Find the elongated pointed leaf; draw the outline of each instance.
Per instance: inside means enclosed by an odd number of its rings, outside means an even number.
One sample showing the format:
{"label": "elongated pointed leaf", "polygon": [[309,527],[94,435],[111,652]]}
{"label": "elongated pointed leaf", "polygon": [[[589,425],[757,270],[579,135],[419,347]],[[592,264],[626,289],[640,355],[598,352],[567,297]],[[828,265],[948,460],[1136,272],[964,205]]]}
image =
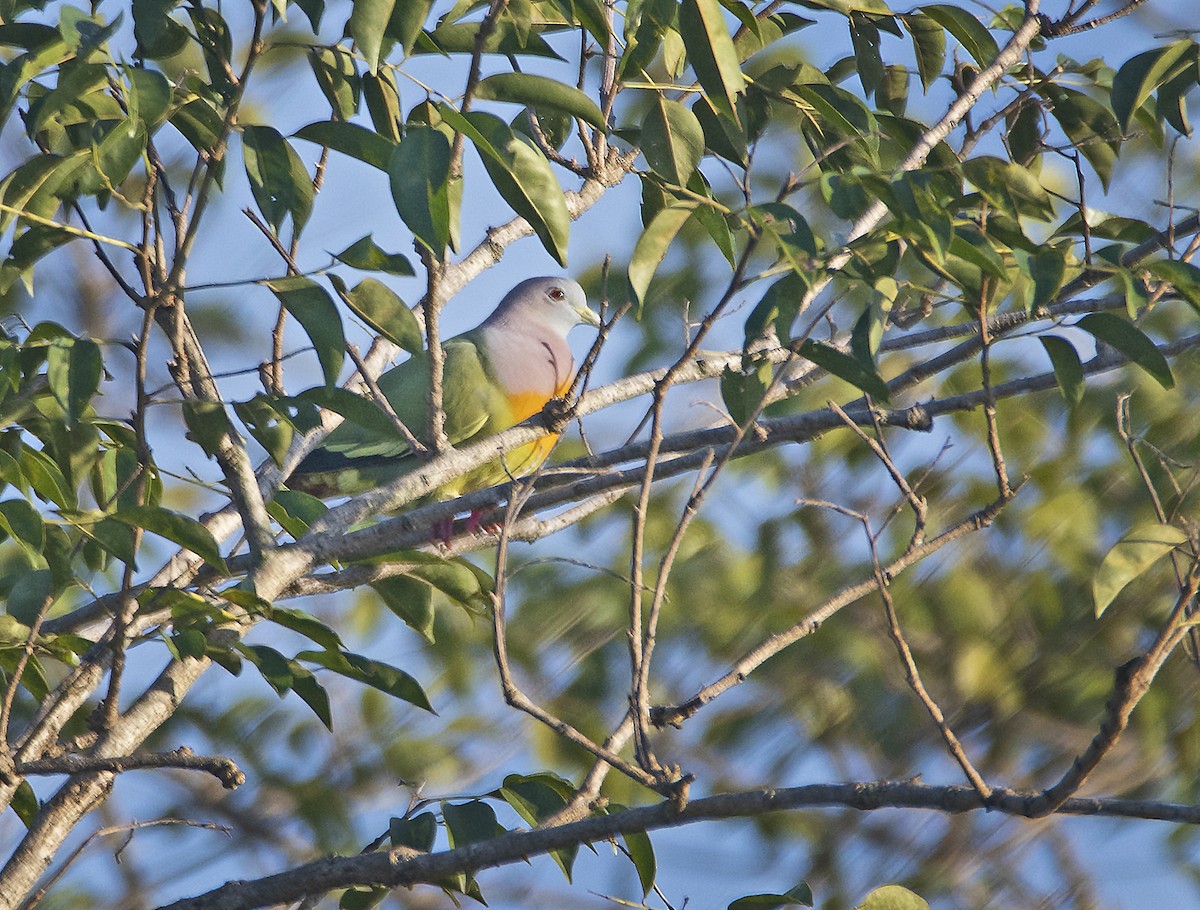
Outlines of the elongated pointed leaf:
{"label": "elongated pointed leaf", "polygon": [[659,93],[654,99],[643,120],[641,138],[642,149],[651,168],[668,182],[680,186],[686,185],[699,164],[704,152],[705,138],[703,129],[695,114],[681,103],[666,98]]}
{"label": "elongated pointed leaf", "polygon": [[1141,367],[1166,389],[1174,388],[1174,379],[1168,362],[1148,336],[1130,323],[1110,313],[1094,313],[1081,318],[1076,325],[1117,350],[1134,363]]}
{"label": "elongated pointed leaf", "polygon": [[1154,276],[1170,283],[1178,294],[1200,314],[1200,269],[1190,263],[1177,260],[1161,260],[1147,264],[1146,268]]}
{"label": "elongated pointed leaf", "polygon": [[276,129],[266,126],[246,126],[243,130],[243,153],[246,171],[254,198],[265,220],[278,232],[285,217],[291,215],[295,232],[299,232],[310,214],[314,196],[314,187],[299,157]]}
{"label": "elongated pointed leaf", "polygon": [[1176,547],[1185,543],[1188,538],[1185,532],[1173,526],[1154,523],[1141,526],[1130,531],[1106,554],[1091,582],[1096,616],[1100,617],[1115,598],[1123,589]]}
{"label": "elongated pointed leaf", "polygon": [[325,650],[321,651],[305,651],[296,655],[296,659],[315,663],[343,676],[372,687],[435,714],[421,687],[412,676],[399,669],[350,652]]}
{"label": "elongated pointed leaf", "polygon": [[514,132],[505,122],[491,114],[475,111],[464,114],[443,104],[439,109],[443,117],[455,130],[464,134],[474,145],[496,189],[514,211],[528,221],[547,251],[562,265],[566,264],[570,219],[563,190],[544,155],[537,148]]}
{"label": "elongated pointed leaf", "polygon": [[1057,384],[1064,399],[1072,406],[1077,405],[1082,399],[1084,392],[1084,373],[1081,361],[1072,344],[1065,339],[1054,335],[1040,335],[1039,339],[1051,361]]}
{"label": "elongated pointed leaf", "polygon": [[308,124],[295,133],[295,137],[311,141],[364,162],[381,170],[387,170],[392,155],[396,148],[396,143],[358,124],[338,121],[325,120]]}
{"label": "elongated pointed leaf", "polygon": [[639,308],[645,306],[645,295],[655,272],[665,257],[672,241],[694,210],[694,205],[687,203],[673,203],[660,210],[646,227],[635,245],[628,268],[628,279],[631,293]]}
{"label": "elongated pointed leaf", "polygon": [[737,96],[745,90],[745,78],[741,70],[738,55],[727,26],[719,0],[683,0],[679,10],[679,30],[684,42],[688,58],[705,93],[716,109],[727,115],[735,122],[740,122],[735,105]]}
{"label": "elongated pointed leaf", "polygon": [[343,299],[354,312],[380,334],[411,353],[421,351],[423,344],[421,330],[416,318],[401,298],[380,281],[368,277],[343,295]]}
{"label": "elongated pointed leaf", "polygon": [[911,36],[920,79],[923,89],[927,91],[933,83],[941,74],[945,59],[945,31],[938,22],[919,13],[915,13],[898,17]]}
{"label": "elongated pointed leaf", "polygon": [[521,73],[503,73],[485,77],[477,87],[476,98],[519,103],[535,109],[552,109],[567,113],[603,130],[606,126],[603,114],[598,106],[586,94],[574,87],[546,77]]}
{"label": "elongated pointed leaf", "polygon": [[199,556],[223,574],[227,574],[228,570],[212,533],[202,524],[186,516],[158,506],[141,505],[124,507],[112,514],[111,518],[162,537],[187,549]]}
{"label": "elongated pointed leaf", "polygon": [[334,257],[345,264],[357,269],[369,271],[381,271],[392,275],[413,276],[415,272],[408,258],[398,253],[388,253],[378,246],[370,234],[360,238],[340,253],[335,253]]}
{"label": "elongated pointed leaf", "polygon": [[1186,56],[1195,50],[1195,43],[1190,39],[1182,39],[1165,48],[1156,49],[1137,55],[1122,65],[1113,79],[1111,101],[1114,113],[1122,130],[1126,131],[1133,113],[1139,109],[1159,87],[1176,75],[1190,64]]}
{"label": "elongated pointed leaf", "polygon": [[341,320],[334,303],[326,290],[311,279],[301,276],[266,281],[266,286],[272,290],[285,308],[300,324],[312,341],[322,368],[326,384],[331,386],[336,383],[344,358],[345,341]]}
{"label": "elongated pointed leaf", "polygon": [[399,575],[389,578],[381,579],[371,585],[387,607],[410,627],[432,644],[434,640],[434,626],[435,612],[432,596],[432,586],[421,580],[407,575]]}
{"label": "elongated pointed leaf", "polygon": [[936,4],[919,8],[923,13],[951,33],[982,68],[990,65],[999,52],[997,43],[986,27],[970,12],[960,7],[943,4]]}
{"label": "elongated pointed leaf", "polygon": [[451,191],[450,169],[451,143],[442,132],[430,127],[410,127],[390,158],[387,166],[394,203],[401,218],[417,239],[438,258],[443,257],[447,245],[455,246],[451,226],[457,218],[451,213],[459,201]]}
{"label": "elongated pointed leaf", "polygon": [[829,372],[867,393],[880,402],[887,403],[890,399],[890,391],[879,374],[850,355],[828,344],[807,339],[799,346],[798,353]]}
{"label": "elongated pointed leaf", "polygon": [[371,72],[377,71],[380,60],[380,55],[385,34],[393,15],[396,0],[354,0],[352,13],[346,25],[346,30],[354,39]]}

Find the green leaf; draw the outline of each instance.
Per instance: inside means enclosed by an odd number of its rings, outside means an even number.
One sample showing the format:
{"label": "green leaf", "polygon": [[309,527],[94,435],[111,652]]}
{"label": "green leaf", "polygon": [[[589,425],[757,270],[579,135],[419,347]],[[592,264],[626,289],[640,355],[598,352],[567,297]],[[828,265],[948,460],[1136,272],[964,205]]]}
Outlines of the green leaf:
{"label": "green leaf", "polygon": [[38,569],[33,571],[21,572],[16,582],[9,592],[6,603],[8,614],[27,626],[32,626],[38,615],[43,613],[54,596],[53,574],[47,569]]}
{"label": "green leaf", "polygon": [[1171,284],[1179,295],[1200,314],[1200,269],[1190,263],[1179,260],[1159,260],[1145,265],[1146,270],[1156,277]]}
{"label": "green leaf", "polygon": [[418,353],[423,347],[422,333],[417,319],[401,298],[379,280],[367,278],[342,295],[350,309],[380,334],[410,353]]}
{"label": "green leaf", "polygon": [[645,898],[655,884],[657,870],[655,853],[649,835],[645,832],[629,832],[621,835],[634,866]]}
{"label": "green leaf", "polygon": [[792,207],[782,203],[765,203],[749,208],[747,213],[754,224],[770,242],[775,252],[783,258],[796,273],[805,274],[810,268],[810,261],[817,253],[816,239],[805,218]]}
{"label": "green leaf", "polygon": [[880,37],[879,30],[872,20],[860,14],[852,14],[848,20],[857,73],[865,94],[868,98],[875,93],[883,77],[883,63],[880,51]]}
{"label": "green leaf", "polygon": [[64,476],[60,468],[48,454],[26,445],[21,447],[19,462],[21,471],[39,497],[48,502],[52,502],[64,509],[74,509],[76,504],[75,492]]}
{"label": "green leaf", "polygon": [[307,531],[311,524],[327,511],[327,506],[319,498],[300,491],[280,490],[267,506],[268,513],[295,539],[300,539]]}
{"label": "green leaf", "polygon": [[199,151],[212,155],[219,144],[222,130],[222,118],[206,100],[196,98],[181,107],[169,118],[172,125]]}
{"label": "green leaf", "polygon": [[745,79],[740,67],[739,59],[718,0],[683,0],[678,12],[679,30],[684,42],[688,58],[705,93],[715,108],[737,122],[736,97],[745,89]]}
{"label": "green leaf", "polygon": [[201,629],[194,627],[187,627],[178,630],[169,637],[168,641],[173,650],[176,659],[201,659],[207,650],[208,644],[207,638]]}
{"label": "green leaf", "polygon": [[275,691],[278,696],[283,697],[292,687],[294,680],[293,671],[295,664],[278,651],[266,645],[247,645],[239,642],[237,648],[260,672],[263,678]]}
{"label": "green leaf", "polygon": [[220,552],[219,547],[211,532],[202,524],[186,516],[161,507],[148,505],[122,507],[109,517],[129,525],[160,536],[189,550],[202,558],[222,574],[228,574],[228,569]]}
{"label": "green leaf", "polygon": [[1082,317],[1076,325],[1117,350],[1132,362],[1141,367],[1166,389],[1174,388],[1174,379],[1168,362],[1150,338],[1130,323],[1110,313],[1095,313]]}
{"label": "green leaf", "polygon": [[393,199],[400,217],[418,240],[438,258],[444,256],[446,247],[458,248],[452,225],[457,223],[457,200],[451,190],[450,169],[451,143],[442,132],[430,127],[410,127],[390,158],[387,165]]}
{"label": "green leaf", "polygon": [[289,665],[293,675],[291,688],[322,722],[327,729],[332,730],[333,726],[330,703],[328,693],[312,673],[291,661]]}
{"label": "green leaf", "polygon": [[750,346],[764,336],[769,329],[773,328],[779,340],[784,343],[790,341],[792,326],[802,299],[810,286],[801,273],[789,272],[770,286],[746,320],[744,349],[749,350]]}
{"label": "green leaf", "polygon": [[[735,252],[732,232],[724,213],[715,207],[701,203],[694,209],[694,217],[705,229],[732,269],[735,266]],[[696,172],[688,183],[688,189],[700,196],[713,199],[710,185],[702,173]]]}
{"label": "green leaf", "polygon": [[436,838],[438,825],[435,815],[430,812],[424,812],[410,818],[391,818],[389,825],[389,839],[393,847],[406,847],[423,852],[432,851]]}
{"label": "green leaf", "polygon": [[1039,339],[1051,361],[1057,384],[1064,399],[1073,407],[1081,401],[1085,390],[1083,365],[1075,349],[1066,339],[1053,335],[1040,335]]}
{"label": "green leaf", "polygon": [[[398,89],[390,71],[384,68],[377,73],[367,73],[362,80],[363,95],[375,130],[380,136],[394,143],[400,141],[403,129],[403,120]],[[401,7],[409,7],[405,2]]]}
{"label": "green leaf", "polygon": [[332,112],[339,121],[347,121],[358,112],[358,100],[361,84],[351,54],[342,48],[336,46],[315,48],[307,54],[318,85],[330,104]]}
{"label": "green leaf", "polygon": [[989,66],[999,53],[998,45],[986,27],[973,15],[963,8],[944,4],[919,7],[921,11],[952,34],[981,67]]}
{"label": "green leaf", "polygon": [[359,395],[337,386],[320,386],[301,393],[296,399],[303,402],[311,402],[323,408],[334,411],[354,423],[369,430],[372,434],[388,438],[401,438],[393,422],[375,403],[373,399]]}
{"label": "green leaf", "polygon": [[982,156],[963,163],[963,172],[966,177],[992,205],[1014,217],[1029,215],[1048,222],[1054,215],[1053,200],[1039,181],[1029,170],[1016,163],[989,156]]}
{"label": "green leaf", "polygon": [[290,660],[274,649],[267,646],[238,644],[237,648],[260,672],[266,682],[282,697],[289,691],[293,691],[317,716],[328,729],[333,729],[328,694],[311,672],[298,664],[296,660]]}
{"label": "green leaf", "polygon": [[[1107,192],[1111,179],[1114,165],[1121,146],[1121,129],[1115,116],[1106,106],[1082,92],[1048,83],[1041,91],[1051,102],[1050,113],[1058,122],[1074,148],[1079,150],[1097,173],[1103,187]],[[1040,116],[1040,108],[1030,107],[1033,116]]]}
{"label": "green leaf", "polygon": [[272,604],[247,587],[243,587],[239,585],[216,592],[218,596],[230,603],[240,607],[251,615],[261,615],[266,616],[272,612]]}
{"label": "green leaf", "polygon": [[792,906],[813,906],[813,896],[810,888],[806,883],[802,882],[783,894],[759,894],[746,896],[729,903],[727,910],[777,910],[777,908]]}
{"label": "green leaf", "polygon": [[97,172],[103,177],[106,188],[115,189],[125,181],[145,150],[147,141],[147,132],[145,124],[133,118],[128,118],[113,125],[103,139],[92,146],[92,155]]}
{"label": "green leaf", "polygon": [[173,98],[172,86],[169,80],[159,71],[126,65],[122,68],[129,84],[127,95],[130,118],[137,118],[146,125],[148,132],[153,133],[167,118]]}
{"label": "green leaf", "polygon": [[772,372],[770,363],[764,362],[757,365],[748,373],[729,367],[722,374],[720,381],[720,390],[722,399],[734,422],[740,426],[746,424],[760,406],[771,380]]}
{"label": "green leaf", "polygon": [[1195,42],[1190,39],[1182,39],[1164,48],[1160,48],[1137,55],[1122,65],[1114,77],[1112,83],[1111,104],[1118,123],[1122,131],[1127,131],[1131,117],[1161,85],[1178,75],[1182,70],[1193,64],[1189,52],[1194,52]]}
{"label": "green leaf", "polygon": [[293,230],[298,234],[306,222],[311,211],[314,195],[313,185],[300,158],[274,127],[250,125],[243,128],[242,139],[244,161],[253,196],[264,218],[278,234],[285,216],[292,215]]}
{"label": "green leaf", "polygon": [[705,150],[705,138],[703,129],[695,114],[681,103],[668,99],[657,93],[642,122],[641,143],[642,149],[651,168],[668,182],[680,186],[686,186],[699,164]]}
{"label": "green leaf", "polygon": [[405,0],[395,3],[387,29],[387,35],[397,41],[401,48],[404,56],[408,56],[421,33],[432,6],[433,0]]}
{"label": "green leaf", "polygon": [[936,79],[940,77],[945,60],[945,36],[943,28],[937,21],[918,13],[897,16],[911,37],[919,75],[923,88],[927,91]]}
{"label": "green leaf", "polygon": [[294,137],[313,142],[354,158],[381,170],[387,171],[396,146],[394,142],[358,124],[331,120],[323,120],[306,125],[295,133]]}
{"label": "green leaf", "polygon": [[476,91],[476,98],[523,104],[537,110],[548,108],[564,112],[581,119],[600,130],[606,129],[606,121],[600,109],[586,94],[574,87],[546,77],[521,73],[501,73],[481,79]]}
{"label": "green leaf", "polygon": [[233,403],[234,410],[251,435],[267,452],[275,463],[281,467],[294,435],[294,428],[287,420],[282,418],[270,397],[265,395],[258,395],[246,401]]}
{"label": "green leaf", "polygon": [[1149,523],[1135,528],[1122,537],[1104,557],[1092,580],[1092,589],[1096,618],[1100,617],[1120,592],[1129,584],[1145,572],[1158,560],[1188,541],[1187,533],[1173,526],[1156,523]]}
{"label": "green leaf", "polygon": [[47,347],[47,379],[52,393],[66,415],[68,426],[73,426],[84,413],[98,389],[103,370],[102,356],[98,345],[87,339],[71,340],[61,339]]}
{"label": "green leaf", "polygon": [[570,219],[563,190],[544,155],[536,147],[519,136],[503,121],[493,115],[475,111],[463,114],[447,105],[441,105],[439,109],[443,117],[455,130],[464,134],[476,148],[496,189],[514,211],[528,221],[548,252],[562,265],[566,265]]}
{"label": "green leaf", "polygon": [[315,663],[343,676],[374,688],[435,714],[426,695],[415,679],[408,674],[396,668],[347,651],[326,651],[305,651],[296,655],[296,659]]}
{"label": "green leaf", "polygon": [[335,384],[343,364],[345,341],[342,324],[335,305],[327,291],[310,278],[299,276],[294,276],[265,282],[266,286],[277,296],[283,306],[301,325],[312,341],[322,368],[326,384],[330,386]]}
{"label": "green leaf", "polygon": [[446,826],[451,848],[456,848],[496,838],[507,832],[497,821],[494,810],[487,804],[479,800],[474,800],[458,804],[446,802],[442,804],[442,813]]}
{"label": "green leaf", "polygon": [[136,554],[132,529],[124,523],[105,518],[84,528],[84,532],[106,552],[136,570]]}
{"label": "green leaf", "polygon": [[404,554],[405,559],[412,559],[416,564],[409,569],[408,574],[425,582],[459,604],[469,609],[482,609],[490,604],[490,596],[493,586],[490,576],[462,558],[447,558],[418,551],[409,551]]}
{"label": "green leaf", "polygon": [[396,0],[354,0],[352,13],[346,25],[346,31],[353,38],[364,58],[370,71],[374,72],[378,69],[382,46],[386,31],[392,18]]}
{"label": "green leaf", "polygon": [[1034,291],[1031,307],[1034,312],[1053,302],[1062,286],[1066,272],[1066,260],[1062,251],[1054,247],[1046,247],[1032,259],[1032,276],[1034,280]]}
{"label": "green leaf", "polygon": [[[562,61],[562,57],[537,33],[531,32],[522,35],[515,26],[512,18],[502,17],[488,37],[483,42],[482,53],[520,56],[524,55],[542,57]],[[430,33],[418,39],[413,52],[434,52],[448,54],[470,54],[474,52],[480,22],[462,22],[440,26]]]}
{"label": "green leaf", "polygon": [[[280,625],[285,629],[290,629],[323,647],[332,651],[342,647],[342,641],[340,636],[311,613],[289,607],[271,605],[266,617],[273,623]],[[222,598],[227,592],[221,592]]]}
{"label": "green leaf", "polygon": [[26,828],[31,828],[40,810],[40,803],[31,785],[26,780],[22,780],[12,798],[10,805]]}
{"label": "green leaf", "polygon": [[417,578],[405,575],[400,575],[378,580],[371,585],[387,607],[411,628],[426,639],[430,644],[434,643],[434,624],[435,612],[432,599],[432,587],[427,583]]}
{"label": "green leaf", "polygon": [[[569,781],[552,774],[544,773],[529,775],[507,775],[498,794],[532,827],[551,817],[565,806],[575,790]],[[551,856],[559,866],[567,880],[571,882],[571,872],[578,849],[578,844],[568,848],[552,851]]]}
{"label": "green leaf", "polygon": [[890,402],[890,390],[878,373],[864,365],[853,356],[825,343],[807,339],[798,347],[798,353],[832,374],[869,394],[876,400],[883,403]]}
{"label": "green leaf", "polygon": [[719,113],[702,94],[693,105],[691,110],[703,128],[706,147],[715,154],[744,168],[747,166],[748,143],[746,135],[740,124],[725,115]]}
{"label": "green leaf", "polygon": [[11,538],[19,543],[31,559],[36,559],[40,554],[44,545],[45,533],[42,518],[35,508],[23,499],[14,499],[0,502],[0,528]]}
{"label": "green leaf", "polygon": [[675,202],[660,210],[646,227],[636,242],[628,267],[628,279],[630,291],[640,310],[646,304],[645,295],[655,272],[665,257],[672,241],[692,213],[695,207],[693,203]]}

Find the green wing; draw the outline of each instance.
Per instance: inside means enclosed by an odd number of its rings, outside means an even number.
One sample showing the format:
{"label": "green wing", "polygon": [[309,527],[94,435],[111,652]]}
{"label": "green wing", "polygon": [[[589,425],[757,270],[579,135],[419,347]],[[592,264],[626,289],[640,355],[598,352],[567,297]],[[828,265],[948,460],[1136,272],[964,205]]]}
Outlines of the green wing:
{"label": "green wing", "polygon": [[[446,413],[446,431],[450,444],[456,445],[472,437],[487,424],[496,393],[486,373],[476,345],[469,334],[445,342],[444,349],[446,356],[443,379],[443,407]],[[429,354],[422,352],[382,375],[378,381],[379,387],[405,426],[419,438],[424,435],[429,419]],[[353,423],[347,420],[329,435],[323,446],[325,450],[351,458],[398,458],[410,453],[409,445],[398,433],[385,434]]]}

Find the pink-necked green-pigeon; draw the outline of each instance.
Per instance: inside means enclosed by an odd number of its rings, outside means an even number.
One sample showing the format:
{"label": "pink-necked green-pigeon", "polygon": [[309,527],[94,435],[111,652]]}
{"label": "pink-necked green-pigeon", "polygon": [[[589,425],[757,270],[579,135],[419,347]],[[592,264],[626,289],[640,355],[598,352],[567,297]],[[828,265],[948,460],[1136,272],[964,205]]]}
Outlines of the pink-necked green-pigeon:
{"label": "pink-necked green-pigeon", "polygon": [[[545,277],[525,280],[512,289],[482,324],[444,342],[443,402],[447,438],[453,446],[469,443],[509,428],[539,412],[553,398],[563,395],[572,384],[576,366],[565,336],[580,323],[599,327],[599,316],[589,308],[582,288],[572,279]],[[413,469],[418,462],[400,434],[381,434],[347,421],[334,430],[322,445],[303,460],[287,483],[289,487],[323,497],[355,495],[390,481]],[[420,438],[428,424],[429,354],[424,351],[383,374],[377,383],[405,426]],[[542,463],[558,437],[549,434],[481,466],[441,487],[435,494],[438,499],[448,499],[532,472]]]}

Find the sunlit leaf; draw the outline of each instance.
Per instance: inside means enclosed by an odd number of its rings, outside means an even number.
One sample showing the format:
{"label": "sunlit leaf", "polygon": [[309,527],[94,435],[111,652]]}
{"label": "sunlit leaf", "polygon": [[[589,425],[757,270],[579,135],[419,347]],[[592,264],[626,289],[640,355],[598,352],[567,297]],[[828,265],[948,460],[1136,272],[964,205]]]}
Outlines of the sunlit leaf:
{"label": "sunlit leaf", "polygon": [[599,129],[604,129],[606,125],[603,114],[593,101],[579,89],[550,78],[525,73],[501,73],[487,77],[479,82],[476,93],[477,98],[518,103],[537,109],[548,108],[558,110],[579,118]]}
{"label": "sunlit leaf", "polygon": [[1174,526],[1155,523],[1149,523],[1135,528],[1127,533],[1105,555],[1092,580],[1092,590],[1096,617],[1101,616],[1116,597],[1124,588],[1148,570],[1153,564],[1173,550],[1187,542],[1188,538],[1186,532]]}
{"label": "sunlit leaf", "polygon": [[668,182],[681,186],[686,185],[701,160],[705,146],[705,137],[701,124],[692,111],[680,103],[656,93],[642,123],[641,143],[643,152],[651,168]]}
{"label": "sunlit leaf", "polygon": [[373,72],[378,68],[385,33],[392,18],[396,0],[353,0],[353,11],[346,25],[347,32],[355,41],[366,62],[368,69]]}
{"label": "sunlit leaf", "polygon": [[736,122],[739,118],[735,108],[736,97],[744,90],[745,79],[719,0],[683,0],[679,10],[679,30],[687,50],[688,58],[706,95],[716,108]]}
{"label": "sunlit leaf", "polygon": [[516,134],[506,123],[493,115],[474,111],[463,114],[445,104],[439,109],[448,123],[456,130],[463,133],[474,145],[496,189],[513,210],[527,220],[547,251],[561,264],[566,264],[570,219],[563,190],[544,155],[532,144]]}

